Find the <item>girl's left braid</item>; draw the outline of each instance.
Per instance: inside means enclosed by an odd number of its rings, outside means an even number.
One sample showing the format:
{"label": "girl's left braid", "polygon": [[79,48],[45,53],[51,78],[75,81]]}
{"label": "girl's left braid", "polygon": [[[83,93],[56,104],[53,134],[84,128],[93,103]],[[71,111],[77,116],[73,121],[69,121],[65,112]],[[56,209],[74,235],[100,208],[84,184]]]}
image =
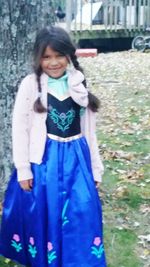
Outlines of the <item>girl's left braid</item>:
{"label": "girl's left braid", "polygon": [[[70,57],[73,64],[75,68],[76,69],[82,72],[83,74],[83,70],[79,63],[77,59],[77,56],[74,54],[73,53]],[[86,79],[85,81],[84,79],[83,84],[86,88],[87,86]]]}
{"label": "girl's left braid", "polygon": [[[89,91],[88,91],[89,107],[93,112],[97,112],[100,105],[100,102],[98,98],[93,94]],[[81,68],[77,59],[77,56],[74,54],[73,53],[70,57],[75,68],[83,73],[83,71],[82,66]],[[82,82],[85,87],[87,87],[87,84],[86,79]]]}
{"label": "girl's left braid", "polygon": [[81,68],[80,65],[77,59],[77,56],[74,54],[73,53],[70,57],[73,64],[76,69],[82,72],[83,72],[82,66]]}

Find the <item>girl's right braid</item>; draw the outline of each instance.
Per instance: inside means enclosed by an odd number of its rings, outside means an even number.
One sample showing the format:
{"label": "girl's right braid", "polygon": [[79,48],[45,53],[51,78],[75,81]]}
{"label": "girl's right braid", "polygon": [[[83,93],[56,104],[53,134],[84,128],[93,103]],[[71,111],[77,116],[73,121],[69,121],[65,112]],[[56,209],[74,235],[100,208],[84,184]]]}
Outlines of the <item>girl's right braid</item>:
{"label": "girl's right braid", "polygon": [[41,78],[40,80],[41,76],[41,68],[40,68],[36,71],[36,75],[38,87],[38,97],[34,104],[34,110],[39,113],[42,113],[47,111],[47,110],[43,105],[41,101],[42,88],[41,85]]}

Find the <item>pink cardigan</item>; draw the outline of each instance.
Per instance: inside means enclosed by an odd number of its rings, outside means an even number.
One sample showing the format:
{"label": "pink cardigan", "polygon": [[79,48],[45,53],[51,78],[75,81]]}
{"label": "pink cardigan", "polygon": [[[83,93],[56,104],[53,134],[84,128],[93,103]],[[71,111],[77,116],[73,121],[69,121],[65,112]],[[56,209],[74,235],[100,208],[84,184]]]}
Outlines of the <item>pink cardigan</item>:
{"label": "pink cardigan", "polygon": [[[32,74],[25,77],[22,81],[19,88],[16,99],[13,114],[12,133],[13,153],[13,157],[14,163],[17,169],[18,181],[27,180],[33,178],[33,175],[31,169],[30,162],[40,164],[42,160],[43,155],[46,141],[47,134],[46,129],[46,121],[47,113],[36,113],[33,109],[33,105],[38,96],[37,82],[35,74]],[[100,181],[103,173],[103,165],[99,154],[96,136],[95,132],[96,124],[95,113],[88,108],[86,108],[85,113],[81,117],[81,131],[83,135],[86,139],[88,143],[90,151],[91,157],[92,169],[95,181]],[[82,81],[85,79],[82,73],[74,69],[69,71],[68,72],[68,77],[69,93],[75,102],[84,107],[87,107],[88,103],[88,96],[87,89],[83,86]],[[44,106],[47,107],[48,76],[44,72],[41,77],[42,94],[41,99]]]}

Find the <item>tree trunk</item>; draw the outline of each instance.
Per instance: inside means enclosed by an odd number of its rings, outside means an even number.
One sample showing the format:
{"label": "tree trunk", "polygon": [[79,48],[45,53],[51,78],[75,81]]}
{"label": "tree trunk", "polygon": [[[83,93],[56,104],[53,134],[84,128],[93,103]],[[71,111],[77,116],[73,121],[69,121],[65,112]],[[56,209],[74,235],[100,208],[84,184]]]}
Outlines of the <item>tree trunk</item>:
{"label": "tree trunk", "polygon": [[43,27],[54,23],[54,8],[52,0],[47,0],[43,1],[39,0],[0,0],[0,198],[1,198],[8,180],[12,166],[11,131],[11,124],[12,108],[14,103],[14,99],[20,80],[27,74],[31,72],[32,58],[32,48],[37,31],[38,30]]}

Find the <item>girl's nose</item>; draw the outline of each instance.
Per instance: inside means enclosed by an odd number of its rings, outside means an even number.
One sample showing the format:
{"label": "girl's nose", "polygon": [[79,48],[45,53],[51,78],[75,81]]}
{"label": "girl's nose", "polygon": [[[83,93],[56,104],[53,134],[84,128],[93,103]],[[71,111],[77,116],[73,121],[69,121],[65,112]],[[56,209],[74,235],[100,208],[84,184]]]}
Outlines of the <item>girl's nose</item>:
{"label": "girl's nose", "polygon": [[52,58],[49,63],[51,66],[55,66],[58,65],[58,61],[57,58]]}

